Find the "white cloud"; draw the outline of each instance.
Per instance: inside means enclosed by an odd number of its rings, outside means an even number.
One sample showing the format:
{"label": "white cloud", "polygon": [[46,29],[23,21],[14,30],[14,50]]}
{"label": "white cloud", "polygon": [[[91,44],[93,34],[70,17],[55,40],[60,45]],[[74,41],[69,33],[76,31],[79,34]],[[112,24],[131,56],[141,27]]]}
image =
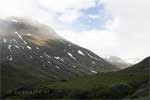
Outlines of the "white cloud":
{"label": "white cloud", "polygon": [[51,9],[56,12],[60,12],[64,13],[67,11],[65,10],[72,9],[77,10],[84,9],[95,6],[95,0],[39,0],[40,5],[43,6],[48,9]]}
{"label": "white cloud", "polygon": [[82,13],[79,11],[74,10],[70,10],[66,11],[66,12],[62,14],[62,16],[57,19],[64,23],[70,23],[68,24],[75,22],[78,18],[82,16]]}
{"label": "white cloud", "polygon": [[82,16],[82,14],[80,10],[82,9],[86,9],[92,7],[94,7],[96,4],[95,0],[44,0],[46,1],[42,0],[39,0],[39,4],[40,6],[46,8],[44,9],[51,10],[53,12],[57,13],[61,13],[60,17],[57,19],[59,20],[66,23],[71,23],[75,21],[80,17]]}
{"label": "white cloud", "polygon": [[[150,55],[150,47],[149,45],[150,41],[149,36],[150,38],[150,28],[149,30],[150,22],[150,15],[149,11],[150,7],[150,1],[148,0],[0,0],[0,17],[15,16],[22,16],[32,18],[40,21],[50,25],[61,35],[70,40],[74,42],[91,50],[100,55],[116,55],[121,57],[124,58],[131,57],[129,58],[140,57],[145,57]],[[112,16],[112,20],[108,20],[108,22],[103,26],[108,30],[92,29],[88,31],[78,32],[71,30],[69,26],[65,25],[68,23],[72,23],[78,20],[79,17],[84,16],[80,9],[86,9],[95,6],[97,1],[100,3],[104,4],[104,8],[105,8],[108,14]],[[102,17],[104,16],[92,15],[88,15],[89,17],[94,19],[98,17]]]}
{"label": "white cloud", "polygon": [[87,16],[93,19],[99,18],[101,16],[97,15],[92,15],[90,14]]}
{"label": "white cloud", "polygon": [[37,4],[36,0],[0,0],[0,18],[11,17],[23,17],[30,18],[41,21],[42,22],[44,22],[53,21],[51,20],[53,16],[44,11],[38,7],[38,2]]}
{"label": "white cloud", "polygon": [[119,0],[100,0],[100,3],[103,3],[105,8],[107,12],[111,14],[112,18],[112,20],[108,20],[108,22],[103,26],[108,30],[93,30],[76,33],[77,32],[59,32],[64,34],[61,34],[68,39],[89,49],[100,55],[115,55],[121,57],[125,59],[130,58],[134,58],[138,57],[143,58],[147,56],[150,56],[150,47],[149,45],[150,41],[149,36],[150,38],[150,28],[149,30],[150,22],[150,15],[149,11],[150,7],[150,1],[146,0],[123,0],[125,1]]}
{"label": "white cloud", "polygon": [[[103,30],[92,30],[80,32],[76,32],[69,30],[59,30],[61,31],[57,31],[57,33],[61,33],[60,35],[64,37],[68,40],[72,41],[74,43],[79,44],[79,45],[89,49],[97,54],[100,54],[98,55],[105,57],[103,56],[108,55],[117,54],[117,50],[115,49],[119,46],[118,45],[119,40],[118,42],[117,37],[118,36],[114,35],[115,33],[109,31]],[[114,50],[115,50],[116,50],[115,52]]]}
{"label": "white cloud", "polygon": [[111,13],[113,19],[118,21],[116,23],[114,20],[115,27],[112,27],[113,31],[117,33],[119,37],[120,44],[119,49],[120,47],[120,52],[118,52],[119,55],[125,58],[126,57],[143,57],[150,56],[150,46],[148,46],[150,42],[150,38],[149,40],[150,34],[150,28],[149,30],[150,22],[150,15],[149,11],[150,7],[150,1],[148,0],[110,0],[103,0],[99,2],[101,2],[104,3],[105,7],[106,10]]}
{"label": "white cloud", "polygon": [[54,22],[56,19],[56,14],[60,13],[62,15],[58,16],[58,20],[59,20],[63,22],[70,23],[74,21],[80,17],[82,15],[80,11],[82,9],[87,9],[87,8],[95,6],[96,3],[95,0],[0,0],[0,17],[12,16],[16,16],[18,17],[22,16],[36,19],[43,22],[47,24],[56,24],[56,22]]}

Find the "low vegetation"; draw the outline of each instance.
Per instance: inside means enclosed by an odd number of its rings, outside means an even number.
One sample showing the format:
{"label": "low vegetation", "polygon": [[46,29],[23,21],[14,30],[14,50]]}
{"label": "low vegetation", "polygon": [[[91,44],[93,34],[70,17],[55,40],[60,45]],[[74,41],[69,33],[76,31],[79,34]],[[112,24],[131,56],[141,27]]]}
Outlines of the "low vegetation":
{"label": "low vegetation", "polygon": [[[97,99],[102,100],[115,99],[120,100],[124,99],[125,100],[129,100],[135,98],[141,100],[142,98],[147,100],[150,96],[149,91],[150,84],[149,77],[149,58],[147,61],[147,59],[142,62],[127,69],[119,71],[114,72],[100,73],[93,75],[67,79],[63,80],[55,81],[48,81],[44,80],[42,81],[37,85],[31,87],[23,88],[15,91],[19,91],[17,92],[26,91],[36,90],[41,92],[36,93],[26,94],[13,94],[13,93],[5,95],[4,98],[20,98],[25,99],[29,98],[42,99]],[[136,71],[140,69],[142,71]],[[139,92],[142,91],[142,93]]]}

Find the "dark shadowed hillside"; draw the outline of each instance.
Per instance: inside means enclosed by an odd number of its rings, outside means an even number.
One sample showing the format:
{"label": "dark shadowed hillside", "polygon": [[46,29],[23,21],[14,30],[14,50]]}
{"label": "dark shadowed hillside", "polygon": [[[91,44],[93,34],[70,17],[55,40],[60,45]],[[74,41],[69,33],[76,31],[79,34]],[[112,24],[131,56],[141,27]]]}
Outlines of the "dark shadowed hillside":
{"label": "dark shadowed hillside", "polygon": [[[149,80],[150,73],[148,71],[150,68],[149,64],[150,56],[139,63],[126,69],[120,71],[103,73],[99,73],[94,75],[88,76],[88,75],[76,78],[72,78],[64,80],[52,82],[48,81],[44,81],[39,85],[33,86],[32,89],[38,90],[42,90],[43,92],[30,95],[24,95],[10,94],[5,95],[6,97],[15,98],[21,97],[22,98],[33,98],[40,99],[38,98],[45,99],[71,99],[95,99],[106,100],[110,99],[117,100],[123,100],[121,99],[128,100],[134,100],[132,99],[141,100],[149,100],[150,95]],[[18,92],[21,91],[30,90],[31,88],[32,87],[18,90]],[[44,95],[44,91],[49,91],[49,93]]]}
{"label": "dark shadowed hillside", "polygon": [[127,71],[133,73],[149,73],[150,71],[150,57],[148,57],[146,58],[140,62],[134,65],[133,66],[126,69],[123,71]]}
{"label": "dark shadowed hillside", "polygon": [[45,80],[58,80],[71,77],[75,77],[84,75],[88,75],[95,74],[99,72],[103,72],[114,71],[118,69],[114,66],[92,52],[88,50],[70,42],[64,39],[57,34],[49,27],[40,23],[29,20],[16,18],[17,19],[6,19],[0,20],[0,59],[1,71],[2,91],[3,93],[11,91],[20,88],[37,84],[42,81]]}

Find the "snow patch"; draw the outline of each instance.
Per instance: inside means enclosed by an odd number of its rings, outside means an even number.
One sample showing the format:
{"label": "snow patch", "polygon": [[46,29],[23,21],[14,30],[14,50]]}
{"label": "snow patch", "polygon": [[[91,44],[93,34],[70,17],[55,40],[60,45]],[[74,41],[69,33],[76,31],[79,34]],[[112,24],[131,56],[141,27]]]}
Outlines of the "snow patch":
{"label": "snow patch", "polygon": [[78,54],[85,56],[85,54],[80,50],[78,50]]}
{"label": "snow patch", "polygon": [[36,47],[37,50],[39,50],[39,47]]}
{"label": "snow patch", "polygon": [[96,64],[93,60],[92,63],[92,64]]}
{"label": "snow patch", "polygon": [[90,71],[95,74],[97,73],[99,73],[93,70]]}
{"label": "snow patch", "polygon": [[58,57],[53,57],[57,60],[60,60],[62,58]]}
{"label": "snow patch", "polygon": [[10,51],[12,46],[10,44],[9,46],[8,44],[8,48]]}
{"label": "snow patch", "polygon": [[71,54],[72,53],[67,52],[68,55],[75,60],[77,59]]}
{"label": "snow patch", "polygon": [[54,66],[58,69],[60,69],[60,67],[58,66]]}
{"label": "snow patch", "polygon": [[74,68],[76,68],[76,66],[71,66]]}
{"label": "snow patch", "polygon": [[3,41],[5,44],[7,42],[5,38],[4,37]]}
{"label": "snow patch", "polygon": [[29,46],[26,47],[30,50],[31,50],[33,49]]}
{"label": "snow patch", "polygon": [[60,61],[64,62],[64,59],[59,57],[53,57],[57,60],[61,60]]}
{"label": "snow patch", "polygon": [[63,62],[64,62],[64,59],[63,58],[59,59]]}
{"label": "snow patch", "polygon": [[73,45],[69,44],[67,45],[70,47]]}
{"label": "snow patch", "polygon": [[44,52],[45,53],[43,53],[46,57],[51,58],[48,54]]}
{"label": "snow patch", "polygon": [[49,62],[48,60],[48,64],[51,64],[50,60]]}
{"label": "snow patch", "polygon": [[8,58],[9,61],[12,61],[13,60],[12,55],[9,55]]}
{"label": "snow patch", "polygon": [[89,54],[87,55],[93,59],[99,60],[101,60],[97,58],[92,56],[92,55]]}
{"label": "snow patch", "polygon": [[16,35],[17,33],[17,36],[24,42],[25,46],[27,43],[18,32],[15,32]]}
{"label": "snow patch", "polygon": [[19,49],[19,46],[15,45],[15,47]]}

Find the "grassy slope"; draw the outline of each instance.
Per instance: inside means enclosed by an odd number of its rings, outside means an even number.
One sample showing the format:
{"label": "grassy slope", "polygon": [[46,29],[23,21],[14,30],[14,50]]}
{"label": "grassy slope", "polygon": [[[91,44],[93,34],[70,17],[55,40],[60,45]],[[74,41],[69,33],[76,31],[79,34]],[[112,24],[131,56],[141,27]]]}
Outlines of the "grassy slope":
{"label": "grassy slope", "polygon": [[[35,57],[33,54],[33,58],[37,58],[32,60],[28,58],[28,54],[30,54],[30,52],[25,51],[25,52],[21,50],[20,52],[16,51],[16,58],[11,62],[6,62],[0,63],[0,69],[1,75],[0,80],[2,81],[0,84],[0,95],[5,93],[10,92],[19,88],[25,87],[29,87],[34,84],[40,84],[41,81],[46,80],[58,80],[69,77],[75,77],[81,75],[79,76],[90,74],[92,74],[89,69],[90,67],[95,68],[96,71],[106,71],[110,70],[111,71],[115,69],[116,69],[116,67],[102,60],[101,62],[97,61],[99,62],[98,65],[94,64],[91,63],[92,60],[88,58],[78,54],[77,51],[80,50],[85,51],[95,57],[100,58],[96,56],[96,55],[89,51],[74,44],[73,43],[71,48],[68,48],[68,43],[67,41],[63,43],[62,41],[62,43],[59,41],[49,41],[49,47],[41,47],[41,52],[40,52],[35,53]],[[44,50],[45,51],[50,55],[55,56],[60,55],[60,57],[64,58],[64,62],[62,62],[52,59],[49,60],[52,62],[52,65],[47,66],[47,59],[42,61],[41,62],[41,58],[39,58],[40,54],[41,53],[42,55]],[[78,60],[73,60],[62,50],[72,51],[76,51],[73,55],[77,56]],[[5,47],[2,53],[2,54],[9,53],[7,52],[7,46]],[[55,67],[55,65],[62,67],[62,69],[61,70],[53,68]],[[42,67],[44,66],[41,66],[43,62],[44,62],[46,66]],[[76,68],[71,67],[73,66],[76,66]],[[36,59],[37,61],[37,62],[35,61]],[[105,67],[106,65],[107,67],[107,68]],[[93,60],[96,61],[98,60]]]}
{"label": "grassy slope", "polygon": [[[145,59],[140,63],[132,67],[128,68],[127,69],[115,72],[101,73],[89,76],[84,76],[76,78],[66,79],[68,80],[63,80],[55,82],[43,81],[40,85],[32,87],[32,88],[36,90],[40,90],[44,91],[49,90],[50,92],[49,94],[45,94],[41,93],[30,95],[21,95],[21,98],[54,98],[52,99],[61,98],[70,98],[81,99],[85,98],[98,99],[96,98],[105,99],[118,99],[132,97],[132,98],[145,97],[149,96],[149,90],[144,91],[145,93],[141,95],[136,95],[136,93],[141,87],[149,82],[149,60]],[[19,96],[17,95],[13,95],[9,97],[11,98],[15,98]],[[116,87],[119,85],[121,85],[121,87]],[[125,85],[125,88],[121,88],[124,87]],[[143,89],[146,87],[142,88]],[[115,85],[115,89],[114,87]]]}
{"label": "grassy slope", "polygon": [[[2,90],[1,92],[3,93],[12,91],[14,89],[25,87],[27,85],[27,86],[30,85],[29,86],[33,84],[35,84],[43,80],[47,80],[50,78],[43,73],[38,70],[36,70],[30,66],[28,67],[29,66],[23,67],[25,66],[19,66],[9,63],[7,63],[7,65],[6,63],[4,67],[2,64],[1,69],[1,90]],[[29,83],[27,84],[25,83]]]}
{"label": "grassy slope", "polygon": [[[130,95],[135,92],[137,88],[143,84],[145,84],[148,80],[148,74],[130,74],[119,72],[113,72],[111,73],[107,73],[99,74],[91,76],[86,76],[78,78],[71,79],[63,82],[57,82],[48,84],[45,86],[45,90],[47,88],[56,90],[56,92],[52,92],[56,95],[54,97],[52,96],[48,97],[51,98],[56,98],[63,94],[62,98],[80,98],[78,99],[85,98],[123,98],[127,95],[130,94]],[[128,89],[122,90],[120,89],[119,91],[115,90],[112,89],[112,86],[116,84],[126,84],[128,85]],[[58,93],[57,94],[57,90],[62,90],[62,92]],[[43,98],[45,98],[44,95]],[[42,87],[44,87],[43,85]]]}

